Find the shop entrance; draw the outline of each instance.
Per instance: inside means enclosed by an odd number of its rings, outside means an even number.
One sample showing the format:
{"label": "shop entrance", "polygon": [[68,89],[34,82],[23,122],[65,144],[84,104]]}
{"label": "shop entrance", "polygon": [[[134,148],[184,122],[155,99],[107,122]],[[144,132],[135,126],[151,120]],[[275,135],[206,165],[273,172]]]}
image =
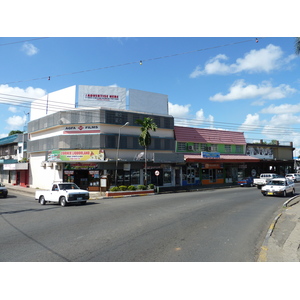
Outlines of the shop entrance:
{"label": "shop entrance", "polygon": [[74,170],[74,183],[79,187],[82,189],[83,189],[87,190],[89,185],[88,180],[89,171],[87,170]]}
{"label": "shop entrance", "polygon": [[215,183],[217,178],[217,173],[216,171],[218,170],[214,169],[209,169],[209,179],[211,183]]}

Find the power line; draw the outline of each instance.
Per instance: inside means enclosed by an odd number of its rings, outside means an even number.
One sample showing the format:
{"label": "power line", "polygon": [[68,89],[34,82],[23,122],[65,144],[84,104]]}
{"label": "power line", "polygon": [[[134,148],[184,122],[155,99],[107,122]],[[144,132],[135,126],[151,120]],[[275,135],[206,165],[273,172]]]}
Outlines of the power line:
{"label": "power line", "polygon": [[158,57],[152,58],[141,59],[131,62],[108,66],[91,69],[78,71],[67,73],[55,75],[50,75],[37,78],[35,78],[24,80],[14,81],[3,83],[5,84],[9,84],[33,81],[45,79],[50,80],[53,78],[78,74],[88,72],[96,71],[113,68],[121,67],[135,64],[139,64],[142,65],[144,61],[145,62],[150,61],[164,59],[182,55],[185,55],[198,52],[206,51],[218,48],[231,46],[235,45],[250,42],[254,42],[252,41],[258,42],[258,38],[252,39],[251,39],[235,42],[204,48],[190,51],[173,54]]}
{"label": "power line", "polygon": [[38,38],[34,38],[25,40],[12,42],[1,44],[0,45],[1,46],[5,46],[19,43],[23,43],[36,40],[45,39],[50,38],[48,37],[42,37]]}
{"label": "power line", "polygon": [[[300,128],[294,128],[278,126],[271,128],[267,128],[261,125],[249,125],[234,123],[196,119],[181,118],[173,117],[177,127],[178,126],[186,126],[211,129],[215,129],[220,126],[221,130],[242,131],[249,134],[262,134],[279,135],[277,136],[286,135],[291,135],[300,132]],[[40,99],[14,95],[2,94],[0,92],[0,103],[6,105],[13,105],[23,107],[30,109],[33,108],[39,110],[47,110],[52,113],[65,110],[68,111],[72,111],[73,114],[81,114],[75,110],[78,109],[90,109],[95,111],[91,113],[91,116],[98,116],[100,114],[94,109],[101,108],[99,107],[83,106],[76,108],[68,106],[61,101],[57,101],[49,100],[48,104],[46,99]],[[33,102],[33,100],[40,100],[37,102]],[[238,129],[242,127],[242,130]]]}

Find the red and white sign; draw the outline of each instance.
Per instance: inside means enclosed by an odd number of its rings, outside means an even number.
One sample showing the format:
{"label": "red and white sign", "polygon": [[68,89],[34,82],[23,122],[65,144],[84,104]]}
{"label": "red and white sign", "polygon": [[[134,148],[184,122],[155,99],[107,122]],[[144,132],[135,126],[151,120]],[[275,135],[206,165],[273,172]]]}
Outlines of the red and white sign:
{"label": "red and white sign", "polygon": [[160,173],[157,169],[155,172],[156,177],[157,176],[161,175],[160,174]]}
{"label": "red and white sign", "polygon": [[100,133],[100,127],[97,125],[80,125],[76,126],[66,126],[64,129],[63,133],[66,134],[70,134],[87,133]]}

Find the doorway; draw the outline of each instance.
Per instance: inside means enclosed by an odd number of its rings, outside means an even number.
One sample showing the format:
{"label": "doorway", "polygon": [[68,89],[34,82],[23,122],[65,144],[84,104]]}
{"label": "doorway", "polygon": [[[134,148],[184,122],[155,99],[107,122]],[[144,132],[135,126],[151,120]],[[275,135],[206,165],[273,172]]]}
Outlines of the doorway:
{"label": "doorway", "polygon": [[215,183],[217,178],[216,177],[217,172],[216,171],[218,170],[214,169],[209,169],[209,177],[210,183]]}
{"label": "doorway", "polygon": [[89,186],[88,177],[88,170],[74,170],[74,183],[79,187],[82,189],[83,189],[87,190]]}

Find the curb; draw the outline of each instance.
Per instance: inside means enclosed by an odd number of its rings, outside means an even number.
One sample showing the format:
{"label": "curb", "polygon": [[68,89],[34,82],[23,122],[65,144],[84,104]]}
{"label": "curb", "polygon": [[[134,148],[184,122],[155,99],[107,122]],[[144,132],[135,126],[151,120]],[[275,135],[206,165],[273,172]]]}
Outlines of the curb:
{"label": "curb", "polygon": [[[271,224],[266,235],[262,246],[261,247],[260,252],[258,257],[257,262],[267,262],[268,243],[268,241],[272,234],[275,228],[276,224],[281,216],[282,216],[283,212],[280,213],[280,214],[275,217],[273,222]],[[295,196],[291,198],[284,202],[282,209],[287,209],[291,206],[297,204],[300,200],[300,195],[295,195]],[[294,199],[299,198],[299,200],[294,203],[290,205],[289,205]]]}

